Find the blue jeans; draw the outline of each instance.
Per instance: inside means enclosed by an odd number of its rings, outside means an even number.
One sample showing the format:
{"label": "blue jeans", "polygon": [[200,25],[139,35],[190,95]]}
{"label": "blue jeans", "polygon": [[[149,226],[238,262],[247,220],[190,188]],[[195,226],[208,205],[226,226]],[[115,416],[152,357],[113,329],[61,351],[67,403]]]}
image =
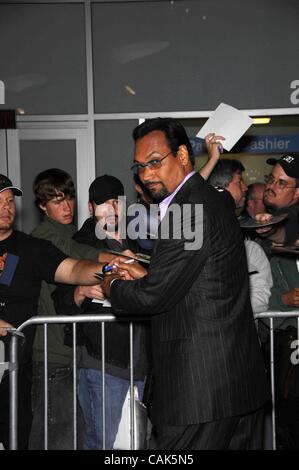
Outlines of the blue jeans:
{"label": "blue jeans", "polygon": [[[73,450],[73,372],[72,368],[50,363],[48,365],[48,450]],[[34,363],[33,374],[32,400],[33,414],[33,419],[29,443],[29,450],[36,450],[44,449],[44,374],[43,363]],[[82,443],[84,431],[84,425],[82,412],[78,406],[77,413],[77,430],[78,448],[82,448]]]}
{"label": "blue jeans", "polygon": [[[78,398],[84,415],[85,423],[85,433],[83,449],[89,450],[103,449],[102,409],[102,373],[99,369],[84,368],[80,368],[78,375]],[[111,451],[116,437],[121,416],[123,403],[130,385],[130,381],[113,376],[105,373],[106,395],[106,449]],[[144,381],[135,381],[134,383],[138,388],[139,396],[142,397],[144,385]]]}

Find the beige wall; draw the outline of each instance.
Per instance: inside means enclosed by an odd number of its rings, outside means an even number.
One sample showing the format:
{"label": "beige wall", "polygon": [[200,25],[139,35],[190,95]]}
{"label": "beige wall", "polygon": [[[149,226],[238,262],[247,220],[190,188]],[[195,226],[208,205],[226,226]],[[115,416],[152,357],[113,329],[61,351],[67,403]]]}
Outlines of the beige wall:
{"label": "beige wall", "polygon": [[[272,166],[266,163],[266,160],[271,157],[275,157],[278,158],[278,155],[264,154],[226,154],[223,158],[231,158],[239,160],[245,168],[244,177],[246,183],[248,184],[256,182],[264,182],[264,176],[270,173]],[[196,157],[196,162],[195,167],[198,171],[202,167],[207,160],[207,155]]]}

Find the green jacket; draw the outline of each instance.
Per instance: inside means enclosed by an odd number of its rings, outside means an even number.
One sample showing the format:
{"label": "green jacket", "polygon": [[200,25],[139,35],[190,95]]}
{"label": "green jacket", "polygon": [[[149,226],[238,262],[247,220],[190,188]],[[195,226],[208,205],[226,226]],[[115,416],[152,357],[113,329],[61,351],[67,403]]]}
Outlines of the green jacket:
{"label": "green jacket", "polygon": [[[98,261],[99,250],[86,245],[81,244],[73,240],[72,237],[76,231],[75,226],[71,224],[65,225],[51,219],[45,216],[44,220],[33,230],[32,235],[38,238],[49,240],[58,248],[70,257],[77,259],[88,259]],[[71,365],[72,361],[72,348],[64,345],[64,324],[48,325],[48,362],[60,365]],[[40,315],[56,315],[56,313],[51,295],[57,285],[43,282],[40,294],[38,311]],[[43,361],[44,356],[43,349],[44,342],[43,339],[43,326],[38,326],[33,347],[33,361]]]}
{"label": "green jacket", "polygon": [[291,290],[296,287],[299,288],[299,274],[295,257],[276,256],[271,258],[270,262],[273,280],[273,286],[271,289],[271,295],[269,301],[269,308],[274,310],[289,311],[294,309],[294,307],[289,306],[283,303],[281,299],[281,295],[286,292]]}
{"label": "green jacket", "polygon": [[[299,274],[295,257],[280,256],[276,256],[271,258],[270,262],[273,280],[273,286],[271,289],[271,295],[269,301],[269,310],[290,311],[295,310],[295,307],[290,306],[283,303],[281,297],[282,294],[296,287],[299,287]],[[297,327],[297,318],[293,317],[281,319],[274,319],[274,328],[286,328],[290,325]]]}

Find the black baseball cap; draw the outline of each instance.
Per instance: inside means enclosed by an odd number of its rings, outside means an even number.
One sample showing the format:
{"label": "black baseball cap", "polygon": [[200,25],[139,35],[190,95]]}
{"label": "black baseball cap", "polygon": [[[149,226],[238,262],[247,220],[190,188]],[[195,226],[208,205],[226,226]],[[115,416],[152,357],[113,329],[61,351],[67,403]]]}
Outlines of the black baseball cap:
{"label": "black baseball cap", "polygon": [[18,196],[22,196],[23,192],[18,188],[14,186],[13,185],[11,181],[7,176],[0,174],[0,192],[5,191],[3,190],[11,189],[14,195]]}
{"label": "black baseball cap", "polygon": [[113,176],[108,175],[104,175],[96,178],[91,184],[89,188],[89,201],[94,202],[98,205],[102,204],[106,201],[110,199],[118,198],[120,196],[124,196],[124,187],[120,180]]}
{"label": "black baseball cap", "polygon": [[267,164],[271,165],[275,165],[278,161],[280,159],[272,158],[268,158],[266,161]]}
{"label": "black baseball cap", "polygon": [[299,179],[299,153],[287,153],[289,154],[284,154],[280,159],[270,158],[265,161],[270,165],[274,165],[279,164],[283,169],[286,174],[290,177]]}

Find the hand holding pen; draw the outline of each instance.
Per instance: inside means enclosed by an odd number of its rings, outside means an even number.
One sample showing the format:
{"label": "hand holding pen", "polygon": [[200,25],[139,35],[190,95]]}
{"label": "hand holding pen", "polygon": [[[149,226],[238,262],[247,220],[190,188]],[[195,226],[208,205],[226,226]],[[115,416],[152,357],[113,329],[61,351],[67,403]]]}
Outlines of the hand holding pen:
{"label": "hand holding pen", "polygon": [[133,263],[138,264],[134,258],[123,260],[125,259],[121,256],[118,257],[114,258],[110,263],[106,263],[102,268],[102,273],[96,273],[95,276],[98,279],[103,280],[105,276],[108,276],[115,275],[126,280],[130,280],[132,279],[126,270],[122,272],[122,275],[119,271],[119,265],[122,264],[122,265],[133,264]]}
{"label": "hand holding pen", "polygon": [[128,260],[124,262],[121,260],[115,260],[114,263],[115,268],[116,266],[116,271],[123,279],[128,280],[134,280],[139,279],[143,277],[147,274],[147,269],[145,268],[137,262],[133,260]]}

